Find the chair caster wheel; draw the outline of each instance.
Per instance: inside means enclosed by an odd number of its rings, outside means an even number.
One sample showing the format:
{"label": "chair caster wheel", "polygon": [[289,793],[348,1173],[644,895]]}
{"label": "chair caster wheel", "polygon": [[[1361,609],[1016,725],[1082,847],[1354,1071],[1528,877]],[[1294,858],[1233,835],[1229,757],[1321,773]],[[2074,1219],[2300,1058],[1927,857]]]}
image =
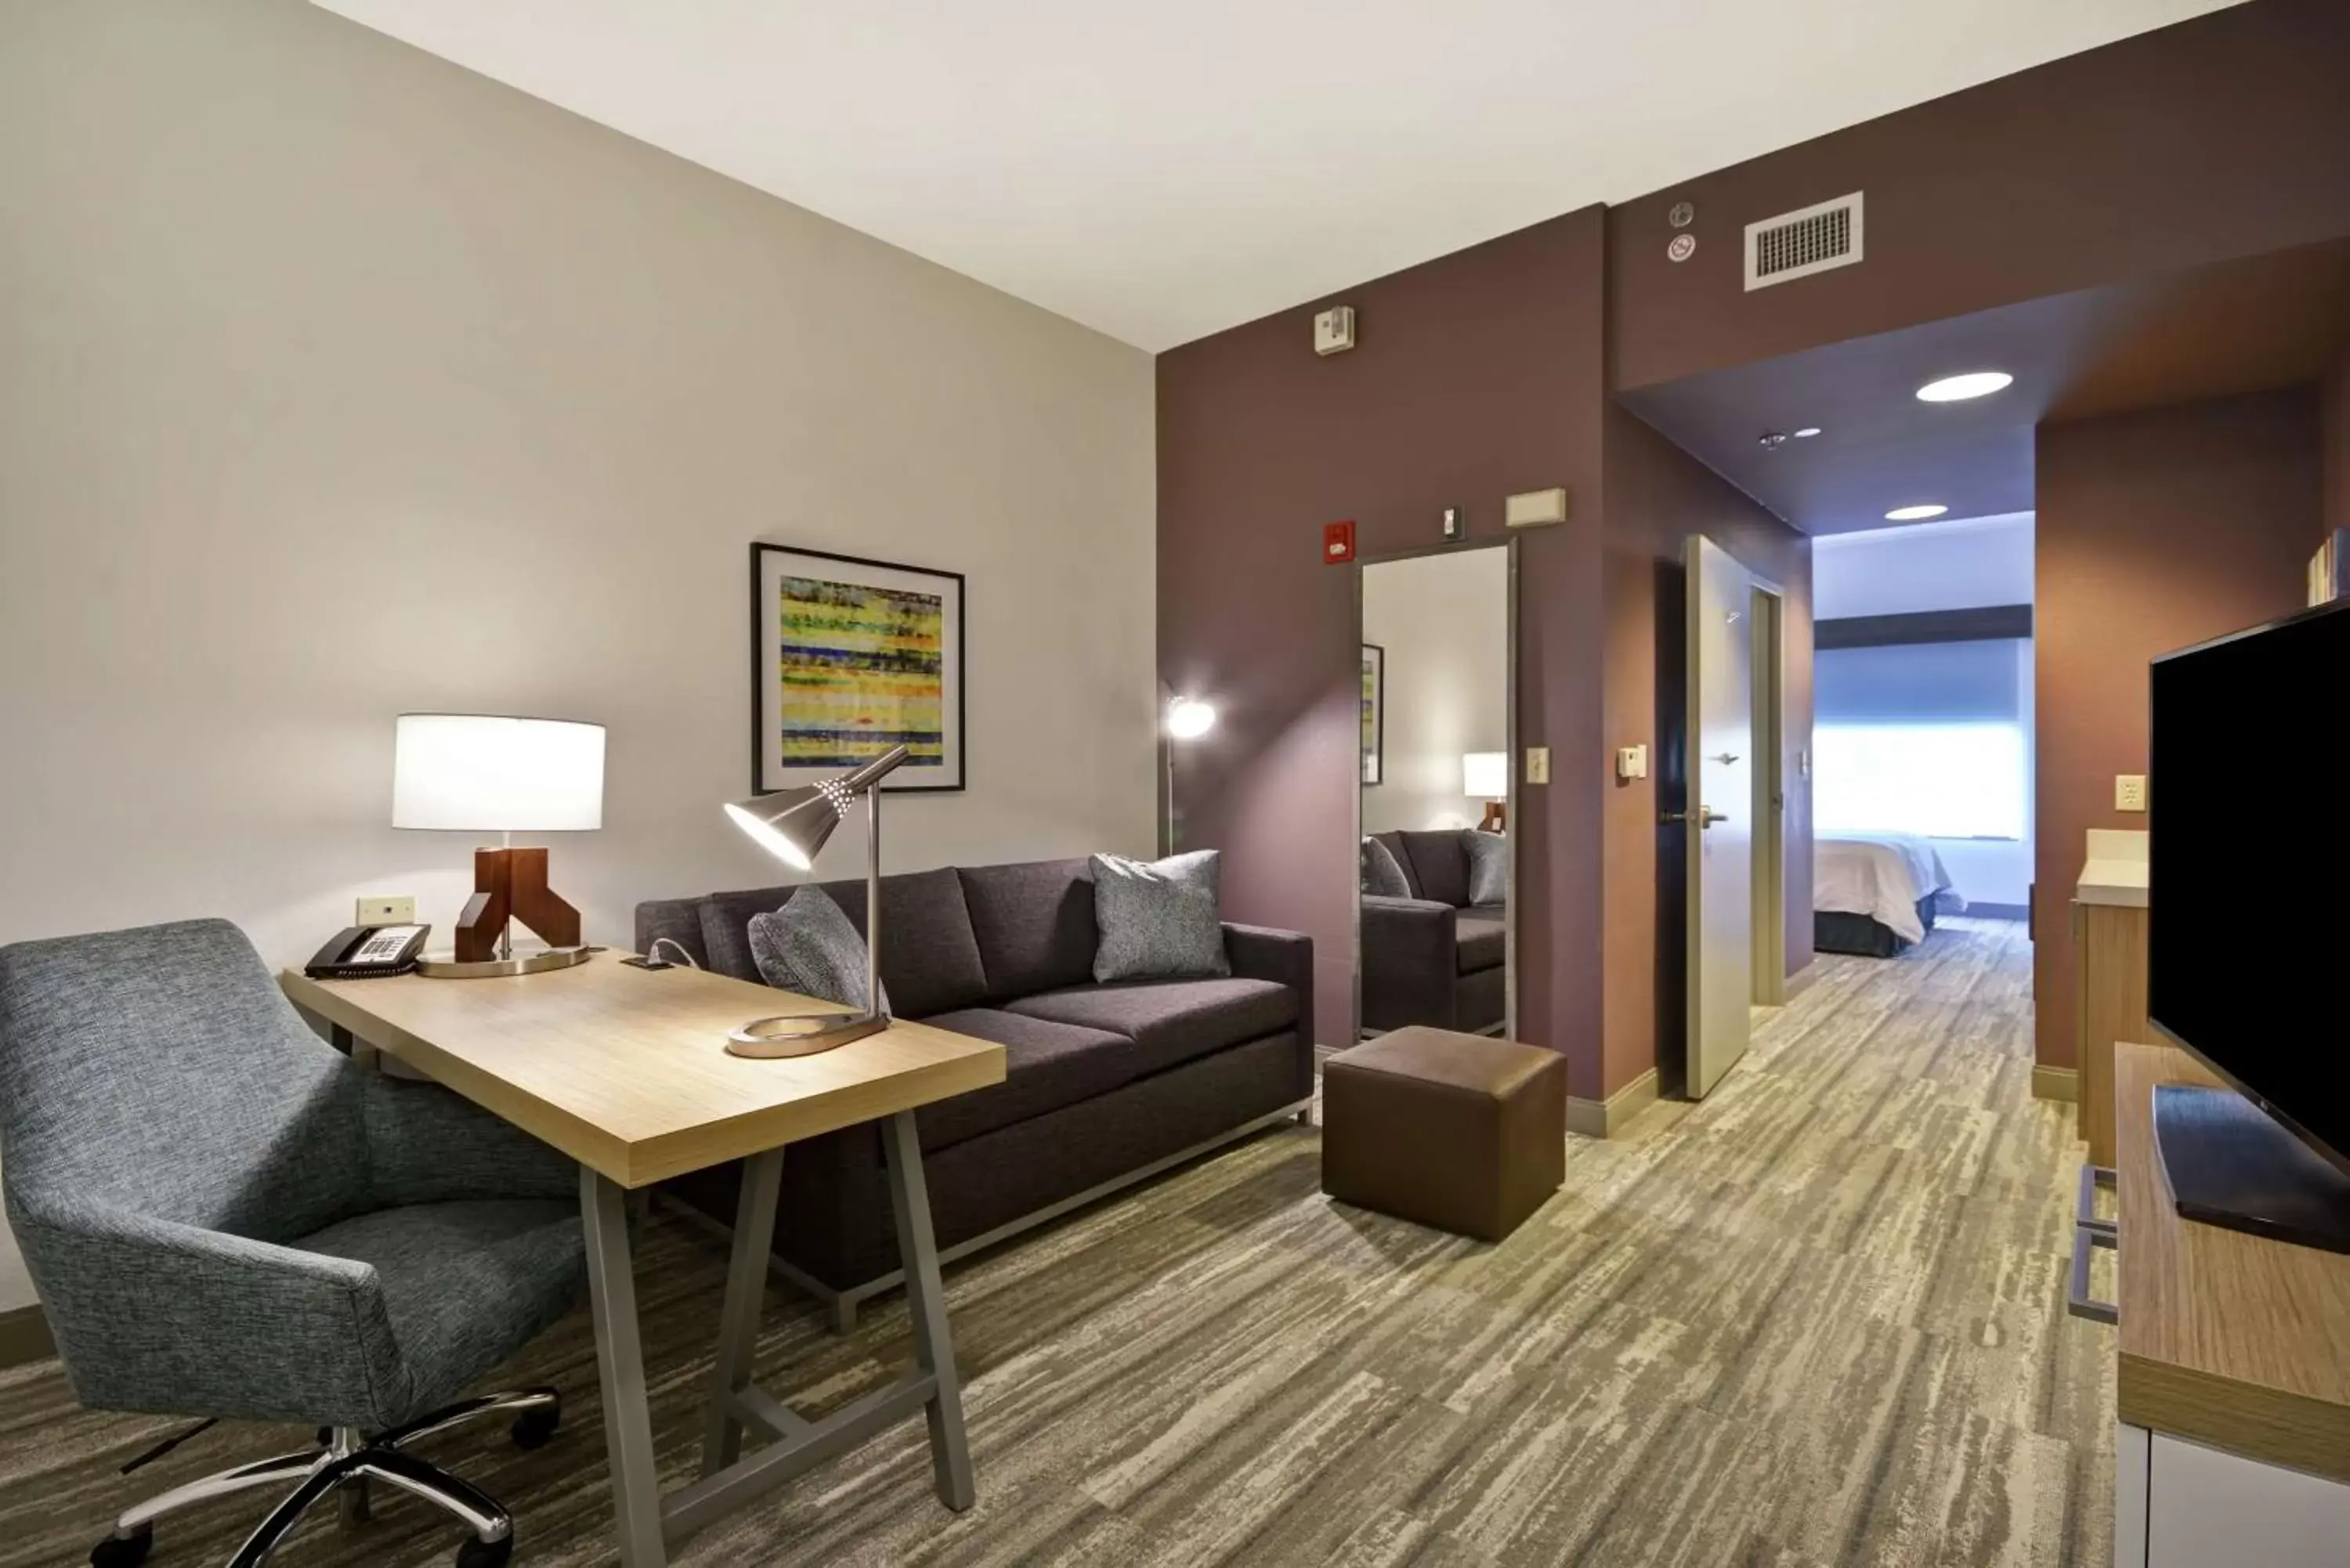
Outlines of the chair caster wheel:
{"label": "chair caster wheel", "polygon": [[510,1438],[516,1448],[525,1451],[534,1451],[544,1447],[554,1436],[559,1424],[561,1412],[559,1403],[526,1411],[514,1421],[510,1428]]}
{"label": "chair caster wheel", "polygon": [[484,1542],[477,1538],[469,1538],[461,1547],[455,1558],[456,1568],[504,1568],[513,1554],[515,1539],[510,1532],[506,1536],[495,1542]]}
{"label": "chair caster wheel", "polygon": [[133,1568],[146,1559],[151,1549],[153,1538],[151,1526],[142,1526],[130,1537],[110,1536],[99,1542],[89,1552],[89,1561],[94,1568]]}

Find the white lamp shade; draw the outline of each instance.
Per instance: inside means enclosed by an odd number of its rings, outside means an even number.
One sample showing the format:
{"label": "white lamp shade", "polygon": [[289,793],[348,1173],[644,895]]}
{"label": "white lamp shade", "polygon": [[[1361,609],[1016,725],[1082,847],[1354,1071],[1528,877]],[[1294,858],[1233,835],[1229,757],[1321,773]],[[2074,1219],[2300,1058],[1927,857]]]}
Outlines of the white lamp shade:
{"label": "white lamp shade", "polygon": [[400,828],[483,832],[593,830],[600,828],[606,732],[599,724],[552,720],[457,714],[403,714],[397,719],[392,825]]}
{"label": "white lamp shade", "polygon": [[1502,752],[1463,753],[1462,759],[1463,794],[1474,798],[1494,800],[1504,798],[1508,794],[1508,754]]}

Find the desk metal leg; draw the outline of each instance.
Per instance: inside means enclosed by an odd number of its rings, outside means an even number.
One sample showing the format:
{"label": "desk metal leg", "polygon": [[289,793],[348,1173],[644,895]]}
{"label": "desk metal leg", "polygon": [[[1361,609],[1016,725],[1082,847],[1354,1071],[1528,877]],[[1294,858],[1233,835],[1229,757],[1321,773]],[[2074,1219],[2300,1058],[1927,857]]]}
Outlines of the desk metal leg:
{"label": "desk metal leg", "polygon": [[903,1265],[920,1375],[934,1378],[934,1389],[925,1407],[931,1438],[937,1494],[949,1508],[961,1511],[973,1505],[975,1491],[953,1352],[913,1111],[904,1111],[891,1117],[885,1137],[888,1173],[900,1259]]}
{"label": "desk metal leg", "polygon": [[619,1558],[624,1568],[661,1568],[667,1561],[633,1280],[626,1189],[585,1165],[581,1168],[581,1203]]}
{"label": "desk metal leg", "polygon": [[743,1428],[735,1408],[736,1399],[751,1384],[759,1326],[762,1318],[785,1152],[779,1148],[747,1158],[743,1163],[728,1277],[704,1436],[702,1475],[708,1478],[739,1459]]}

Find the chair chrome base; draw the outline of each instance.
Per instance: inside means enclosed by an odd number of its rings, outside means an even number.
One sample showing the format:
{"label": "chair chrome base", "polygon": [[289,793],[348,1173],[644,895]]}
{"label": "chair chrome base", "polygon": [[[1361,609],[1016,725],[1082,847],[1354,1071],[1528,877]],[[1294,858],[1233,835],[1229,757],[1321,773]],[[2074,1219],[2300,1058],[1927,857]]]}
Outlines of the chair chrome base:
{"label": "chair chrome base", "polygon": [[321,1428],[317,1447],[260,1460],[184,1484],[134,1506],[119,1516],[113,1534],[90,1551],[92,1568],[131,1568],[149,1555],[156,1519],[213,1498],[267,1484],[295,1483],[230,1560],[230,1568],[259,1568],[307,1511],[328,1496],[342,1491],[346,1525],[366,1519],[369,1483],[380,1481],[417,1496],[455,1516],[473,1532],[455,1558],[461,1568],[499,1568],[513,1553],[512,1517],[501,1504],[467,1482],[405,1451],[407,1444],[492,1414],[513,1414],[512,1439],[524,1449],[538,1449],[552,1437],[560,1417],[559,1396],[550,1387],[470,1398],[367,1439],[352,1428]]}

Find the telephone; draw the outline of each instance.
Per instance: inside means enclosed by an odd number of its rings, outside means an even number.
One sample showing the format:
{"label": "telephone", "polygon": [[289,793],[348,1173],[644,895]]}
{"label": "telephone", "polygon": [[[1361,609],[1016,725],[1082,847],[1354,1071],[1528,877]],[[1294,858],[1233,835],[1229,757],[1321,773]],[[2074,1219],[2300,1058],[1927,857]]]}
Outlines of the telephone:
{"label": "telephone", "polygon": [[326,943],[304,969],[307,976],[315,979],[358,979],[402,974],[413,970],[432,927],[422,924],[361,926],[346,929]]}

